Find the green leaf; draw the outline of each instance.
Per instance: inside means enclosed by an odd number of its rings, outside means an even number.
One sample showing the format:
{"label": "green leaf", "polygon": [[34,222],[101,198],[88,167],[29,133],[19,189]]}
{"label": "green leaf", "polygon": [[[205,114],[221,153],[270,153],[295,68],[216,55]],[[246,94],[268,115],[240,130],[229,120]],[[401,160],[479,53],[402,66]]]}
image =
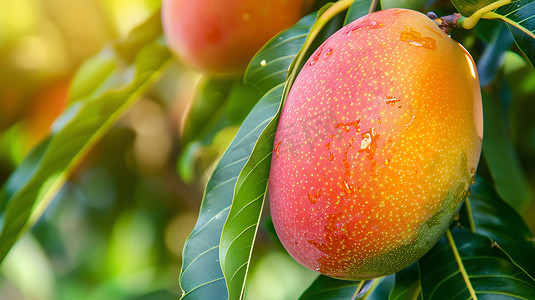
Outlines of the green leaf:
{"label": "green leaf", "polygon": [[121,65],[120,61],[117,60],[116,55],[111,47],[109,47],[102,50],[101,52],[90,58],[79,68],[70,84],[68,103],[70,106],[73,102],[90,97],[96,97],[108,90],[113,88],[117,88],[119,82],[121,82],[121,73],[117,72]]}
{"label": "green leaf", "polygon": [[226,126],[239,125],[262,96],[258,90],[253,86],[242,82],[242,78],[230,78],[204,77],[196,88],[196,94],[186,114],[182,134],[182,144],[187,145],[194,141],[202,141],[203,146],[211,142],[216,133]]}
{"label": "green leaf", "polygon": [[183,263],[180,278],[180,284],[184,292],[182,299],[226,299],[228,294],[219,260],[219,246],[222,229],[229,212],[233,197],[233,191],[239,174],[249,157],[260,134],[271,120],[278,109],[280,102],[280,97],[275,97],[282,88],[278,87],[263,97],[246,118],[236,136],[216,167],[206,187],[198,220],[184,247],[183,254]]}
{"label": "green leaf", "polygon": [[369,12],[370,7],[373,1],[374,0],[358,0],[353,3],[348,10],[344,23],[344,25],[346,25],[368,14]]}
{"label": "green leaf", "polygon": [[[134,62],[138,54],[147,44],[147,42],[155,38],[155,33],[161,34],[162,31],[161,10],[157,8],[142,25],[136,27],[130,32],[129,36],[126,40],[113,43],[115,51],[125,62],[130,63]],[[160,8],[161,4],[154,4]]]}
{"label": "green leaf", "polygon": [[490,171],[493,177],[497,191],[502,197],[514,206],[517,210],[521,211],[527,204],[531,197],[531,193],[530,188],[521,166],[520,161],[514,149],[504,117],[504,113],[500,99],[483,91],[482,94],[483,100],[484,124],[483,153],[488,163]]}
{"label": "green leaf", "polygon": [[507,23],[513,35],[518,46],[526,55],[532,65],[535,65],[535,18],[532,17],[535,15],[535,2],[532,0],[519,0],[498,8],[491,12],[484,15],[483,18],[495,19],[499,19]]}
{"label": "green leaf", "polygon": [[535,38],[532,34],[534,33],[535,33],[535,29],[530,29],[531,34],[526,34],[524,31],[512,26],[509,24],[507,24],[509,28],[513,34],[516,43],[518,47],[526,56],[532,66],[535,66]]}
{"label": "green leaf", "polygon": [[391,293],[389,299],[392,300],[417,299],[421,299],[422,298],[420,282],[420,277],[418,261],[411,265],[395,274],[395,283],[394,288]]}
{"label": "green leaf", "polygon": [[366,282],[370,285],[367,291],[361,294],[354,300],[381,300],[388,299],[390,294],[391,294],[394,287],[395,279],[395,273],[387,276],[375,279],[373,282],[370,280]]}
{"label": "green leaf", "polygon": [[227,122],[231,125],[240,125],[252,109],[261,98],[264,94],[259,91],[255,86],[250,84],[244,83],[242,78],[239,78],[239,80],[236,80],[230,91],[227,101],[228,102],[225,108],[225,118]]}
{"label": "green leaf", "polygon": [[393,285],[393,277],[389,276],[375,279],[359,281],[352,281],[337,279],[321,275],[300,295],[299,300],[315,299],[334,300],[381,300],[387,298],[392,289]]}
{"label": "green leaf", "polygon": [[192,102],[189,107],[184,119],[184,125],[181,136],[181,143],[185,146],[201,137],[205,137],[209,135],[213,136],[217,130],[214,130],[214,123],[220,123],[214,115],[224,110],[222,108],[229,93],[234,79],[230,78],[204,77],[196,88],[196,93]]}
{"label": "green leaf", "polygon": [[468,17],[472,15],[479,10],[489,6],[499,1],[500,0],[452,0],[453,5],[455,6],[460,14],[466,17]]}
{"label": "green leaf", "polygon": [[470,211],[473,219],[473,225],[475,232],[490,238],[509,254],[513,260],[533,278],[535,278],[535,252],[535,248],[531,242],[532,234],[522,218],[510,204],[506,202],[500,197],[489,183],[482,178],[477,177],[476,182],[471,188],[471,194],[467,203],[470,207]]}
{"label": "green leaf", "polygon": [[[222,269],[225,275],[229,292],[229,299],[240,299],[243,293],[244,282],[250,258],[267,187],[267,180],[270,168],[272,151],[277,124],[277,121],[270,123],[261,134],[248,161],[240,173],[234,189],[234,195],[231,208],[222,232],[219,252]],[[284,85],[281,84],[265,95],[266,98],[271,98],[271,102],[280,104]]]}
{"label": "green leaf", "polygon": [[283,31],[277,35],[261,48],[258,53],[254,56],[249,64],[244,76],[244,81],[256,86],[264,93],[270,90],[274,87],[286,81],[287,74],[290,66],[295,57],[303,45],[310,30],[316,18],[315,12],[303,18],[293,26],[288,29]]}
{"label": "green leaf", "polygon": [[[213,152],[208,150],[213,143],[216,135],[220,134],[223,129],[241,124],[247,115],[262,96],[258,90],[253,86],[242,82],[241,78],[215,78],[205,77],[197,87],[196,95],[186,114],[182,135],[182,144],[183,148],[177,163],[178,171],[182,179],[190,184],[197,178],[196,173],[199,161],[204,165],[208,161],[212,160]],[[223,145],[226,149],[227,144]]]}
{"label": "green leaf", "polygon": [[344,280],[336,279],[322,275],[319,275],[316,279],[303,293],[298,300],[306,300],[323,299],[327,300],[332,299],[345,299],[350,300],[355,298],[357,292],[362,286],[364,282],[362,281],[348,281]]}
{"label": "green leaf", "polygon": [[[161,30],[159,26],[155,28],[152,19],[139,27],[149,26],[153,30],[143,36],[143,45],[135,55],[131,64],[126,64],[123,59],[109,49],[104,51],[107,58],[104,62],[100,61],[101,54],[87,62],[75,78],[69,107],[56,122],[52,129],[52,135],[32,152],[21,164],[6,183],[0,197],[2,204],[0,243],[0,260],[2,260],[20,235],[22,231],[36,221],[65,182],[69,174],[91,148],[111,127],[130,106],[150,88],[170,60],[171,56],[167,48],[162,42]],[[134,39],[139,39],[135,29],[123,43],[128,43]],[[88,78],[87,86],[82,83]]]}
{"label": "green leaf", "polygon": [[501,23],[494,29],[494,33],[491,41],[486,47],[477,64],[477,69],[479,77],[480,86],[485,87],[491,84],[494,80],[497,74],[504,62],[505,52],[510,48],[514,41],[510,32],[506,25]]}
{"label": "green leaf", "polygon": [[445,237],[440,240],[434,248],[419,261],[423,299],[467,299],[471,298],[488,299],[501,297],[527,299],[533,299],[535,295],[535,281],[516,265],[511,260],[503,250],[495,246],[490,239],[464,229],[458,228],[451,233],[448,229]]}
{"label": "green leaf", "polygon": [[361,300],[380,300],[387,299],[394,286],[394,274],[388,276],[371,280],[357,281],[351,281],[333,278],[322,275],[318,276],[314,282],[303,292],[299,299],[314,299]]}
{"label": "green leaf", "polygon": [[114,43],[105,48],[99,53],[86,61],[77,71],[69,87],[69,104],[90,97],[96,98],[106,91],[124,86],[130,83],[132,79],[132,67],[134,60],[146,45],[152,41],[159,39],[163,41],[161,26],[161,15],[160,10],[156,10],[148,19],[139,26],[133,29],[126,39]]}

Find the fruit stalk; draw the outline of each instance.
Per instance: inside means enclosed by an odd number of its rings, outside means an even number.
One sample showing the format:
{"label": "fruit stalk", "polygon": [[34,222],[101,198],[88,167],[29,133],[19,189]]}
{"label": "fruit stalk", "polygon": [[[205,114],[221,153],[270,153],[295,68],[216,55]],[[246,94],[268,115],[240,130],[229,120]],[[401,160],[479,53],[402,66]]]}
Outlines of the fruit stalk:
{"label": "fruit stalk", "polygon": [[446,238],[451,248],[458,266],[468,290],[469,290],[471,297],[471,299],[477,300],[478,299],[465,268],[454,241],[450,230],[448,229],[446,232]]}
{"label": "fruit stalk", "polygon": [[461,18],[463,18],[461,14],[456,13],[438,18],[434,13],[431,12],[427,14],[427,16],[434,20],[438,25],[445,33],[449,35],[452,29],[458,27],[458,23]]}

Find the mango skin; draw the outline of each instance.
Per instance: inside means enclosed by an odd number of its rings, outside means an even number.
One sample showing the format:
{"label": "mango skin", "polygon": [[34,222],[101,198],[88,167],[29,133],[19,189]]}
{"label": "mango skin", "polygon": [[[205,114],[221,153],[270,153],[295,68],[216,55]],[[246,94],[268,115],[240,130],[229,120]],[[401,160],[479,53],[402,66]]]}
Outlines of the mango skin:
{"label": "mango skin", "polygon": [[354,280],[375,278],[397,272],[423,256],[441,238],[460,206],[474,177],[480,155],[483,131],[481,95],[475,64],[467,51],[443,32],[432,20],[418,12],[402,9],[389,9],[370,14],[349,24],[334,34],[319,47],[299,73],[283,108],[275,139],[268,188],[271,214],[278,237],[291,256],[304,266],[331,277]]}
{"label": "mango skin", "polygon": [[303,16],[310,5],[309,0],[267,0],[263,1],[251,0],[162,0],[162,20],[163,30],[169,47],[185,62],[200,72],[218,75],[232,75],[244,71],[248,63],[255,53],[271,38],[279,32],[294,24]]}

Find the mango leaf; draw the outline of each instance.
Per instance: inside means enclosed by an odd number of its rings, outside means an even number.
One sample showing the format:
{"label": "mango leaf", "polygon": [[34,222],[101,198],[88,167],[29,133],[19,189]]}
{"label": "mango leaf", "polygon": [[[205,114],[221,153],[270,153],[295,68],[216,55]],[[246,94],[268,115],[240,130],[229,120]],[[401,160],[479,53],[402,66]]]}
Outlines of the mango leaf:
{"label": "mango leaf", "polygon": [[[150,88],[172,57],[163,43],[160,26],[155,26],[153,17],[146,23],[141,25],[128,36],[124,43],[141,38],[135,34],[144,31],[142,42],[136,44],[140,47],[130,49],[130,54],[133,59],[131,65],[110,48],[104,50],[105,55],[99,55],[85,64],[74,80],[69,107],[53,125],[51,137],[40,145],[24,160],[7,181],[0,196],[2,207],[0,241],[0,260],[2,260],[25,228],[31,226],[41,215],[54,196],[65,182],[69,174],[89,150],[111,127],[130,106]],[[110,58],[101,64],[99,57],[104,56]],[[139,30],[145,26],[153,29]],[[87,85],[82,84],[88,78]]]}
{"label": "mango leaf", "polygon": [[219,245],[222,229],[228,214],[233,197],[233,190],[241,170],[247,161],[260,134],[275,115],[280,103],[280,91],[283,87],[278,87],[267,93],[259,102],[244,121],[232,143],[222,157],[208,182],[205,190],[198,220],[184,247],[183,254],[183,263],[180,278],[180,284],[184,293],[181,299],[227,299],[228,294],[219,260]]}
{"label": "mango leaf", "polygon": [[512,26],[509,24],[507,25],[513,34],[516,43],[519,49],[524,53],[531,64],[531,66],[535,66],[535,36],[532,34],[535,33],[535,29],[533,24],[530,29],[531,34],[528,34],[524,31]]}
{"label": "mango leaf", "polygon": [[182,135],[182,144],[183,148],[178,159],[178,171],[182,179],[191,183],[197,178],[196,173],[196,163],[200,160],[203,164],[213,155],[211,151],[205,151],[213,142],[216,135],[220,133],[225,128],[240,125],[243,120],[262,96],[258,90],[253,86],[242,82],[241,78],[210,78],[208,77],[203,79],[197,88],[196,95],[186,114]]}
{"label": "mango leaf", "polygon": [[[246,275],[260,216],[262,210],[264,197],[267,187],[267,182],[271,161],[271,155],[277,126],[277,122],[271,122],[261,134],[248,161],[240,173],[234,189],[234,196],[228,217],[222,231],[220,247],[219,251],[222,270],[225,275],[229,292],[229,299],[238,299],[242,296],[244,279]],[[280,84],[265,96],[272,98],[280,106],[284,85]]]}
{"label": "mango leaf", "polygon": [[196,93],[185,115],[183,129],[181,135],[181,141],[184,146],[204,135],[206,136],[208,131],[215,126],[210,124],[210,120],[217,120],[212,116],[217,115],[218,111],[223,111],[222,107],[230,91],[234,79],[232,78],[204,77],[206,78],[202,78],[196,89]]}
{"label": "mango leaf", "polygon": [[471,188],[471,193],[468,203],[472,217],[475,232],[490,238],[509,254],[513,261],[517,264],[533,278],[535,278],[535,252],[535,248],[532,243],[532,234],[522,218],[512,206],[500,197],[489,183],[482,178],[477,177],[476,182]]}
{"label": "mango leaf", "polygon": [[70,84],[69,91],[68,103],[70,106],[73,102],[90,97],[96,97],[101,94],[110,89],[118,87],[118,82],[121,82],[121,73],[115,71],[121,68],[121,63],[116,59],[116,55],[111,47],[106,47],[101,52],[90,58],[83,64],[79,68]]}
{"label": "mango leaf", "polygon": [[231,89],[234,78],[218,78],[206,77],[201,79],[196,89],[196,93],[185,115],[181,136],[181,144],[182,148],[177,161],[177,167],[178,173],[183,180],[188,183],[193,183],[196,178],[196,164],[203,149],[203,146],[210,144],[217,132],[229,124],[223,119],[225,102]]}
{"label": "mango leaf", "polygon": [[488,299],[509,296],[510,298],[531,299],[535,298],[535,281],[512,261],[506,253],[488,238],[461,228],[457,228],[453,232],[447,231],[445,237],[441,239],[429,253],[419,260],[420,274],[423,299],[477,299]]}
{"label": "mango leaf", "polygon": [[252,109],[264,94],[259,91],[254,85],[250,84],[244,83],[242,77],[237,80],[235,80],[229,94],[226,102],[227,102],[225,109],[225,120],[230,126],[240,125]]}
{"label": "mango leaf", "polygon": [[391,293],[389,299],[392,300],[417,299],[422,299],[419,268],[418,262],[416,262],[411,265],[403,270],[400,271],[395,274],[395,283],[394,288]]}
{"label": "mango leaf", "polygon": [[494,30],[492,39],[486,47],[477,64],[477,69],[479,77],[480,86],[485,87],[491,84],[494,80],[497,74],[504,62],[505,52],[510,48],[514,41],[512,36],[509,30],[505,24],[500,23]]}
{"label": "mango leaf", "polygon": [[393,287],[394,281],[393,275],[375,279],[368,280],[354,281],[342,280],[320,275],[316,279],[301,295],[299,300],[317,299],[334,300],[381,300],[386,299],[391,292]]}
{"label": "mango leaf", "polygon": [[264,93],[281,83],[285,82],[289,68],[292,62],[304,43],[309,32],[316,18],[317,14],[313,13],[303,18],[293,26],[288,29],[281,32],[264,45],[260,51],[254,56],[248,66],[244,76],[244,81],[256,86]]}
{"label": "mango leaf", "polygon": [[513,35],[518,46],[525,54],[533,66],[535,63],[535,18],[532,17],[535,15],[535,2],[532,0],[520,0],[500,7],[491,12],[487,13],[482,17],[490,19],[499,19],[506,22]]}
{"label": "mango leaf", "polygon": [[[282,104],[276,115],[261,135],[249,160],[241,172],[234,191],[234,197],[228,218],[222,232],[219,257],[229,293],[229,299],[240,299],[243,295],[246,276],[266,191],[275,134],[282,107]],[[315,49],[314,45],[322,42],[341,27],[341,12],[345,12],[351,2],[343,1],[338,4],[329,5],[318,13],[318,17],[305,41],[290,67],[288,76],[281,97],[284,103],[293,82],[309,53]]]}
{"label": "mango leaf", "polygon": [[344,21],[344,25],[346,25],[368,14],[373,0],[358,0],[353,3],[348,10]]}
{"label": "mango leaf", "polygon": [[196,88],[196,94],[186,113],[183,128],[181,141],[183,145],[187,145],[191,142],[200,140],[205,144],[211,141],[216,133],[224,127],[232,125],[239,125],[262,96],[252,85],[244,84],[241,77],[232,78],[204,77]]}
{"label": "mango leaf", "polygon": [[[478,11],[497,3],[500,0],[452,0],[453,5],[455,6],[460,14],[466,17],[472,16],[472,15]],[[510,0],[504,0],[507,1],[506,3],[511,2]],[[505,1],[503,0],[499,2],[503,2]]]}
{"label": "mango leaf", "polygon": [[161,25],[161,15],[160,10],[156,10],[146,21],[132,30],[126,39],[115,42],[105,48],[99,53],[89,59],[78,68],[69,88],[69,95],[68,104],[91,97],[95,98],[111,89],[117,89],[130,83],[132,79],[132,66],[136,58],[140,52],[147,44],[157,39],[163,40]]}
{"label": "mango leaf", "polygon": [[304,300],[323,299],[327,300],[332,299],[345,299],[350,300],[355,298],[358,293],[363,287],[365,281],[349,281],[336,279],[322,275],[319,275],[316,279],[303,293],[298,300]]}
{"label": "mango leaf", "polygon": [[371,285],[366,292],[362,293],[354,299],[359,300],[381,300],[388,299],[390,294],[391,294],[394,287],[395,281],[395,273],[387,276],[375,279],[373,282],[367,281]]}
{"label": "mango leaf", "polygon": [[502,105],[499,98],[482,91],[483,100],[484,124],[483,153],[486,159],[498,193],[518,210],[521,211],[527,204],[531,197],[531,193],[529,185],[521,167],[519,159],[514,149],[504,117]]}

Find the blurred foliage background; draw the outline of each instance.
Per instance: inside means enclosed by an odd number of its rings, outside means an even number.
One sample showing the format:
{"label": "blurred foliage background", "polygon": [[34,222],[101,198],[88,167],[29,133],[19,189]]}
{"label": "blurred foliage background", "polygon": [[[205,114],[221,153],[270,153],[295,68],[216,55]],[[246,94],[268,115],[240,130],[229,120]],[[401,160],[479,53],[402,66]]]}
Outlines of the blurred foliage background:
{"label": "blurred foliage background", "polygon": [[[91,151],[53,201],[37,224],[20,239],[0,267],[0,299],[176,299],[181,293],[178,283],[183,245],[196,220],[204,186],[215,163],[234,135],[241,119],[216,128],[207,142],[190,145],[186,148],[181,145],[185,112],[195,96],[195,87],[203,82],[201,76],[175,61],[158,82]],[[72,76],[82,63],[114,40],[124,37],[159,8],[159,0],[0,0],[0,178],[2,185],[31,148],[46,137],[54,120],[65,108]],[[500,94],[509,132],[532,190],[535,178],[535,125],[532,114],[535,109],[535,71],[516,52],[508,51],[499,56],[498,83],[486,88],[489,94]],[[261,223],[248,280],[247,299],[295,299],[315,278],[316,274],[299,265],[288,256],[274,236],[269,221]],[[492,37],[475,35],[460,31],[455,38],[469,48],[476,62],[483,58],[487,43],[492,43]],[[523,214],[531,229],[535,231],[535,204],[532,200]],[[231,85],[231,80],[220,83]]]}
{"label": "blurred foliage background", "polygon": [[[230,142],[251,105],[234,121],[208,133],[208,141],[185,148],[181,145],[184,117],[198,84],[203,83],[202,76],[176,61],[171,64],[158,82],[98,143],[75,171],[35,226],[24,234],[0,266],[0,299],[177,299],[181,293],[178,281],[182,259],[182,248],[196,221],[204,186],[217,160]],[[116,40],[126,37],[130,31],[159,10],[160,0],[16,0],[0,0],[0,181],[2,185],[31,149],[46,138],[54,121],[66,109],[70,82],[82,63]],[[251,289],[255,299],[296,297],[316,276],[295,263],[278,244],[275,252],[262,251],[263,274],[252,280]],[[287,276],[281,279],[276,272],[266,272],[280,267],[288,269]],[[225,96],[217,93],[208,95],[215,100]],[[233,79],[225,80],[220,85],[232,84]]]}
{"label": "blurred foliage background", "polygon": [[[199,76],[176,64],[168,68],[168,73],[103,139],[77,169],[34,228],[25,234],[1,266],[0,285],[0,299],[173,299],[180,295],[178,284],[182,245],[193,227],[202,193],[201,184],[186,186],[176,175],[175,166],[181,117],[192,95],[192,90]],[[159,0],[21,0],[14,1],[0,0],[0,179],[3,183],[29,150],[46,136],[53,121],[65,108],[71,78],[82,62],[98,52],[107,44],[124,36],[159,8]]]}

